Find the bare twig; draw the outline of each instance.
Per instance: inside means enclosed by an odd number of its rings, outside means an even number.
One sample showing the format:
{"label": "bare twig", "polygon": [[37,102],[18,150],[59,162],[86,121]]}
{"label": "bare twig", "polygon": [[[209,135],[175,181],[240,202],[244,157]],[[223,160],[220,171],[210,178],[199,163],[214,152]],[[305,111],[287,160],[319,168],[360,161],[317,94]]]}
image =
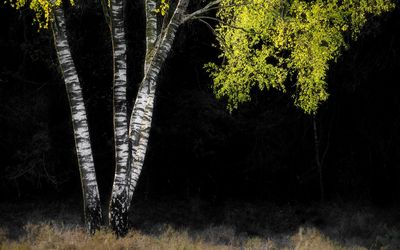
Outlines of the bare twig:
{"label": "bare twig", "polygon": [[252,31],[246,30],[246,29],[241,27],[235,26],[221,20],[221,19],[213,17],[205,16],[198,16],[191,18],[195,20],[198,19],[207,19],[215,21],[223,24],[224,25],[228,26],[235,29],[239,29],[245,32],[250,33],[255,33]]}
{"label": "bare twig", "polygon": [[216,4],[217,5],[222,1],[220,0],[216,0],[209,3],[204,7],[192,13],[185,16],[183,20],[183,22],[185,22],[195,17],[203,14],[211,10],[211,8],[215,8]]}
{"label": "bare twig", "polygon": [[198,16],[211,11],[214,10],[222,8],[229,8],[233,7],[242,6],[248,5],[252,3],[252,1],[250,1],[247,3],[238,4],[222,5],[224,6],[219,5],[221,2],[221,0],[217,0],[212,2],[211,2],[204,7],[190,14],[187,14],[183,22],[193,19]]}
{"label": "bare twig", "polygon": [[216,31],[215,30],[209,23],[204,20],[200,18],[197,18],[197,20],[205,24],[211,31],[214,35],[216,35]]}

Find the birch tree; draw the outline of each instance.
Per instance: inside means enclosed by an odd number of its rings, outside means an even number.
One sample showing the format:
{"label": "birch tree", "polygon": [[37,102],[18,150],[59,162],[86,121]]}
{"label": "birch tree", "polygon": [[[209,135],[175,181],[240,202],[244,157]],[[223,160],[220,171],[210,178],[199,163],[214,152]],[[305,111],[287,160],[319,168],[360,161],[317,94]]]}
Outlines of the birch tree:
{"label": "birch tree", "polygon": [[102,220],[102,216],[100,202],[100,197],[97,184],[90,138],[85,105],[79,80],[71,55],[71,53],[67,39],[64,13],[60,7],[55,7],[54,12],[54,17],[52,23],[52,27],[57,54],[61,69],[64,79],[68,96],[71,111],[77,156],[81,179],[84,205],[84,214],[86,226],[89,232],[94,233],[100,226]]}
{"label": "birch tree", "polygon": [[188,14],[186,11],[190,1],[186,0],[176,1],[175,8],[170,8],[170,4],[164,1],[158,2],[154,0],[144,0],[146,20],[146,48],[144,64],[144,75],[139,87],[128,123],[124,120],[128,117],[125,104],[127,82],[126,75],[126,52],[125,29],[123,23],[123,0],[111,0],[110,7],[106,1],[102,1],[103,9],[111,30],[113,45],[114,69],[114,128],[116,159],[115,175],[109,211],[109,222],[113,230],[119,235],[124,235],[128,228],[128,213],[134,192],[144,163],[150,132],[158,78],[163,64],[170,52],[178,29],[183,23],[215,8],[220,1],[212,1],[198,11]]}
{"label": "birch tree", "polygon": [[[90,139],[86,110],[79,78],[72,58],[68,40],[64,13],[61,4],[61,0],[51,1],[44,1],[32,0],[28,6],[35,12],[35,22],[37,22],[40,28],[47,28],[50,26],[53,34],[55,47],[57,54],[58,60],[65,84],[71,112],[72,123],[75,141],[75,146],[79,169],[83,195],[85,225],[88,232],[93,233],[100,227],[102,220],[102,215],[100,203],[100,197],[96,177]],[[18,9],[28,5],[28,2],[21,0],[9,2],[12,6]],[[69,3],[74,4],[73,0]]]}
{"label": "birch tree", "polygon": [[[113,99],[115,155],[116,162],[114,180],[109,209],[109,224],[119,237],[127,233],[128,225],[128,213],[134,192],[144,163],[149,138],[158,79],[162,67],[172,48],[178,28],[184,23],[217,8],[220,0],[211,1],[202,8],[192,13],[187,13],[187,8],[191,0],[179,0],[169,3],[164,0],[160,2],[153,0],[144,0],[146,19],[146,53],[143,67],[144,73],[139,89],[133,104],[132,112],[128,115],[126,97],[127,81],[126,44],[123,8],[124,0],[101,0],[106,20],[110,28],[113,51]],[[12,0],[11,4],[18,9],[24,6],[29,6],[36,14],[35,20],[41,28],[47,29],[50,24],[54,32],[55,43],[70,102],[78,160],[81,177],[85,208],[85,219],[88,230],[93,233],[99,226],[101,219],[100,201],[92,155],[85,108],[78,76],[75,69],[68,43],[64,15],[61,6],[61,0],[52,1],[48,0]],[[70,0],[71,5],[75,3]]]}

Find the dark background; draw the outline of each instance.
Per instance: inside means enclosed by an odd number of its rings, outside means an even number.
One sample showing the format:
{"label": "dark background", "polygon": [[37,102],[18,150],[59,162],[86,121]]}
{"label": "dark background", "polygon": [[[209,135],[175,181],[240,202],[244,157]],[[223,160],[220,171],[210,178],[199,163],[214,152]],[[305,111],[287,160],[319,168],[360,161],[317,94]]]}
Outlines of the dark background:
{"label": "dark background", "polygon": [[[212,33],[201,23],[192,22],[184,25],[177,36],[172,52],[163,68],[159,86],[148,152],[136,195],[142,199],[170,197],[180,199],[198,198],[218,203],[225,200],[291,202],[310,202],[319,200],[319,176],[316,168],[312,118],[294,106],[290,96],[272,91],[254,91],[252,102],[242,106],[231,114],[227,111],[223,100],[216,100],[211,90],[212,82],[203,68],[204,63],[217,60],[218,50],[211,45],[215,43]],[[400,66],[400,12],[397,8],[394,12],[371,20],[366,26],[358,40],[331,66],[328,78],[330,98],[320,109],[316,117],[322,152],[327,151],[323,169],[323,181],[327,200],[339,201],[367,201],[376,204],[397,204],[400,200],[400,96],[398,91]],[[32,199],[67,199],[80,196],[80,184],[67,97],[57,62],[50,30],[38,31],[28,10],[16,11],[1,3],[0,8],[0,198],[12,201]],[[98,4],[87,0],[84,5],[68,10],[67,26],[74,59],[84,89],[98,180],[104,202],[110,191],[114,171],[112,119],[112,58],[109,32]],[[135,1],[127,1],[127,17],[129,100],[132,100],[143,73],[144,29],[143,6]]]}

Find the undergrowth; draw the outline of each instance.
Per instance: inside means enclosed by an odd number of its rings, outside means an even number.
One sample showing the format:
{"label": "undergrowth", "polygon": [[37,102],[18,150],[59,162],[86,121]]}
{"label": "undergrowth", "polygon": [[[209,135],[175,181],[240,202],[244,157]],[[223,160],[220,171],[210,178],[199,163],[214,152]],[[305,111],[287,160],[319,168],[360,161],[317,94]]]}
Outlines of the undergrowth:
{"label": "undergrowth", "polygon": [[306,250],[367,249],[400,249],[399,213],[397,208],[385,209],[374,208],[369,206],[336,204],[307,206],[260,204],[231,203],[216,207],[211,207],[201,201],[196,200],[187,202],[179,201],[170,202],[174,204],[145,202],[136,204],[136,209],[130,219],[132,227],[126,237],[118,239],[106,227],[92,236],[87,235],[82,227],[79,207],[66,204],[0,204],[0,250],[22,249],[88,249],[92,250],[113,249],[286,249]]}

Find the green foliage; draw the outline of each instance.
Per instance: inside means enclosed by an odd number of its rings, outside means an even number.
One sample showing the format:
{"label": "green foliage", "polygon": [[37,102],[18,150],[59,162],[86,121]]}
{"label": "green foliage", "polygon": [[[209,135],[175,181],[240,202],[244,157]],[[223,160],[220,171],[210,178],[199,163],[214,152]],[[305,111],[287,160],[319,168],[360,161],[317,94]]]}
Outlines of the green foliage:
{"label": "green foliage", "polygon": [[[12,7],[18,10],[19,9],[24,7],[28,7],[35,13],[35,17],[34,22],[38,23],[39,29],[47,29],[50,21],[52,17],[52,9],[58,7],[60,7],[62,3],[62,0],[5,0],[5,3],[9,3]],[[74,6],[74,0],[69,0],[70,4]]]}
{"label": "green foliage", "polygon": [[[220,56],[223,60],[222,66],[212,63],[205,65],[214,80],[214,90],[218,98],[227,97],[229,111],[238,107],[238,105],[251,99],[250,92],[253,87],[257,87],[261,90],[273,88],[285,92],[290,89],[296,105],[309,114],[315,113],[319,105],[328,98],[326,76],[330,62],[337,59],[342,49],[348,47],[348,37],[355,39],[370,16],[379,15],[394,9],[394,3],[390,0],[315,0],[311,1],[299,0],[223,0],[218,15],[220,22],[216,29],[217,39],[222,52]],[[293,88],[288,84],[295,83]]]}
{"label": "green foliage", "polygon": [[156,13],[160,13],[163,17],[164,16],[166,15],[168,11],[170,6],[167,0],[161,0],[161,2],[159,6],[155,10]]}

